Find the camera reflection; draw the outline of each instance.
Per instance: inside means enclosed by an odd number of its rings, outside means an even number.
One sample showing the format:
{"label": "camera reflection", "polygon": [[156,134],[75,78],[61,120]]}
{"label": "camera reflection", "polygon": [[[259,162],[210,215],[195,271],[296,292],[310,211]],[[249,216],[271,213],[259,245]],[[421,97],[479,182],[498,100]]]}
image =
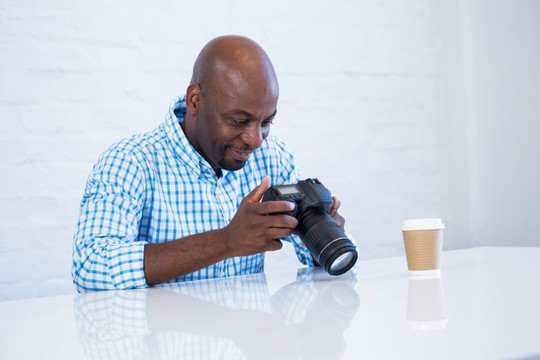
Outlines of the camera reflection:
{"label": "camera reflection", "polygon": [[157,288],[139,290],[96,292],[80,294],[74,300],[74,310],[80,340],[88,358],[95,359],[180,358],[199,359],[283,359],[294,358],[325,359],[338,357],[346,347],[343,334],[359,308],[360,300],[354,289],[354,276],[349,276],[318,279],[313,269],[299,269],[296,281],[283,287],[270,296],[264,274],[258,274],[178,284],[165,285]]}

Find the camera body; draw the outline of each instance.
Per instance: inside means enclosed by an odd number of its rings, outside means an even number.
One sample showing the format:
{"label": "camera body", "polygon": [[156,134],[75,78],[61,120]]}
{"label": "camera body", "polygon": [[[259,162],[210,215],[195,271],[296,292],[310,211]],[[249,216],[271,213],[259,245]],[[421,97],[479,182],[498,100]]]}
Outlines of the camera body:
{"label": "camera body", "polygon": [[285,214],[295,217],[299,220],[307,213],[310,208],[321,208],[328,212],[329,212],[333,202],[330,191],[317,179],[313,179],[309,178],[309,179],[299,181],[297,184],[277,185],[270,187],[263,197],[261,201],[289,201],[295,203],[295,208]]}
{"label": "camera body", "polygon": [[263,196],[262,201],[288,201],[296,203],[295,209],[285,213],[298,219],[298,225],[295,230],[317,262],[331,275],[339,275],[349,270],[355,263],[358,257],[355,247],[329,214],[333,201],[330,191],[317,179],[311,178],[297,182],[297,184],[277,185],[270,187]]}

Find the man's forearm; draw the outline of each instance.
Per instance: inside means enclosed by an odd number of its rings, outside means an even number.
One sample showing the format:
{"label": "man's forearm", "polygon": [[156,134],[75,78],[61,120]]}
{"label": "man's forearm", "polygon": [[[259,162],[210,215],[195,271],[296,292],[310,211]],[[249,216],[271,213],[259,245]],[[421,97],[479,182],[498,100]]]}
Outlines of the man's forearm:
{"label": "man's forearm", "polygon": [[224,239],[224,229],[221,229],[188,236],[184,238],[169,242],[163,243],[145,245],[144,254],[144,271],[146,282],[150,286],[168,281],[194,272],[221,261],[234,255]]}
{"label": "man's forearm", "polygon": [[[153,285],[192,273],[225,259],[237,256],[247,256],[280,249],[282,245],[278,239],[290,236],[297,224],[297,220],[293,217],[282,214],[293,209],[295,204],[287,201],[281,201],[259,202],[269,186],[270,177],[265,177],[259,186],[243,199],[235,215],[229,224],[222,229],[192,235],[173,241],[165,243],[147,244],[144,250],[144,272],[147,285]],[[280,215],[267,216],[270,214],[278,214]]]}

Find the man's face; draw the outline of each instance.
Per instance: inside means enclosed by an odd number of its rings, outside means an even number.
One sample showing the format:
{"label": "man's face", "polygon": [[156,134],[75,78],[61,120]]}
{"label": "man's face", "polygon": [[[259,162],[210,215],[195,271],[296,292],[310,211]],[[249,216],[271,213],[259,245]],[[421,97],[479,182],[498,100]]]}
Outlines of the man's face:
{"label": "man's face", "polygon": [[[247,82],[240,79],[232,79],[236,81],[224,81],[208,89],[201,89],[202,94],[191,140],[194,147],[210,164],[219,176],[222,168],[233,172],[243,167],[254,150],[260,147],[270,132],[270,126],[275,116],[278,96],[277,84],[273,86],[268,86],[265,81],[257,86],[258,82]],[[230,86],[225,86],[227,82]]]}

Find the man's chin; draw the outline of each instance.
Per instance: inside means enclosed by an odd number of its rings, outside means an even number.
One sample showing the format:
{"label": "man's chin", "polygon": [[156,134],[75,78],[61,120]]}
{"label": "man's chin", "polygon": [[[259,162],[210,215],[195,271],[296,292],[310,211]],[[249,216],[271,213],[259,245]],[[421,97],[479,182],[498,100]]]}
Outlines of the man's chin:
{"label": "man's chin", "polygon": [[237,160],[233,161],[230,161],[218,163],[222,170],[223,169],[229,171],[235,171],[239,170],[244,167],[247,161],[242,161]]}

